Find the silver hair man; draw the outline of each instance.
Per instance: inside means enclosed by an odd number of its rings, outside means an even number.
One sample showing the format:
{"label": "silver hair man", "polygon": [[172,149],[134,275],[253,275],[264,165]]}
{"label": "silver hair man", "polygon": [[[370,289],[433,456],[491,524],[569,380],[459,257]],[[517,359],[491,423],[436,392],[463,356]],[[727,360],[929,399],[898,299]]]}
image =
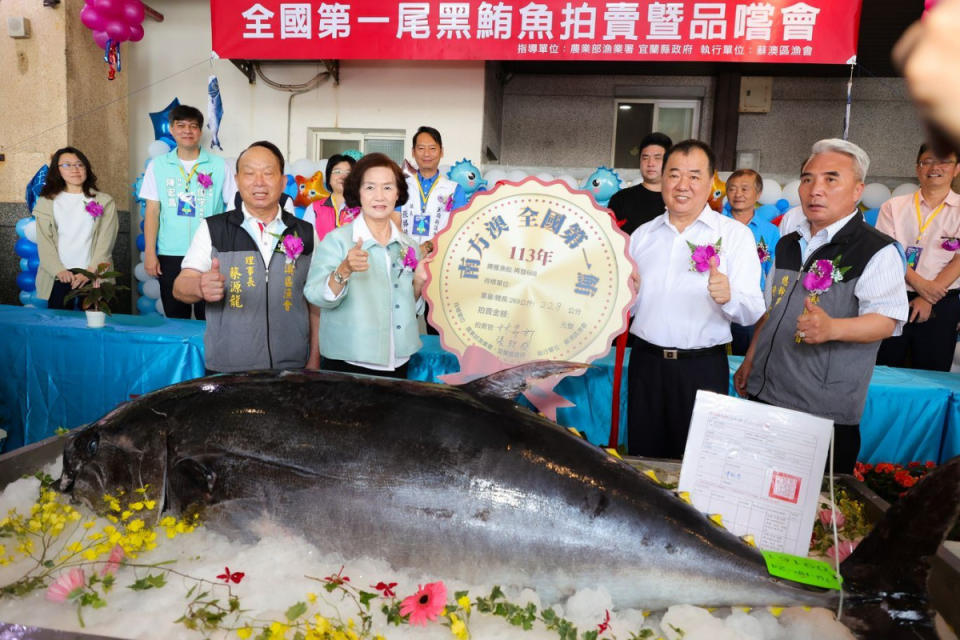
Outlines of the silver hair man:
{"label": "silver hair man", "polygon": [[823,153],[832,152],[841,153],[852,157],[854,164],[855,174],[860,182],[864,182],[868,172],[870,161],[868,154],[859,146],[848,141],[836,138],[818,140],[811,148],[811,153],[804,165],[805,165],[816,155]]}

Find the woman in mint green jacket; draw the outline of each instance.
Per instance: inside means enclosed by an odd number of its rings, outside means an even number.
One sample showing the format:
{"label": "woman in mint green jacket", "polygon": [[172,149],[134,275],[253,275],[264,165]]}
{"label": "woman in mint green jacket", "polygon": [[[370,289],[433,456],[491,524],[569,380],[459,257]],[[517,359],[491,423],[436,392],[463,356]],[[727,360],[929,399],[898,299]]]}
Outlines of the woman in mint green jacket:
{"label": "woman in mint green jacket", "polygon": [[352,170],[344,186],[344,196],[348,207],[361,207],[361,215],[352,222],[329,232],[315,249],[304,293],[309,301],[322,309],[319,331],[323,369],[404,378],[410,356],[420,348],[417,312],[426,275],[416,241],[401,232],[391,219],[391,214],[408,199],[407,185],[399,166],[384,154],[374,153],[363,157]]}

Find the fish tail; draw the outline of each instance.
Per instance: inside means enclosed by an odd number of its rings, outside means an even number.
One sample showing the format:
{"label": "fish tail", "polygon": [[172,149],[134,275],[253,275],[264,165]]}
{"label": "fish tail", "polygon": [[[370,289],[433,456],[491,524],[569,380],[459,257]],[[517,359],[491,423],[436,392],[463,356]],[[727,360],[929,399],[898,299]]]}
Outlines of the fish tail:
{"label": "fish tail", "polygon": [[843,622],[862,638],[913,639],[937,638],[927,592],[927,581],[933,557],[960,514],[960,455],[929,473],[896,503],[889,508],[881,521],[839,567],[844,580],[844,590],[853,594],[851,605],[844,608]]}

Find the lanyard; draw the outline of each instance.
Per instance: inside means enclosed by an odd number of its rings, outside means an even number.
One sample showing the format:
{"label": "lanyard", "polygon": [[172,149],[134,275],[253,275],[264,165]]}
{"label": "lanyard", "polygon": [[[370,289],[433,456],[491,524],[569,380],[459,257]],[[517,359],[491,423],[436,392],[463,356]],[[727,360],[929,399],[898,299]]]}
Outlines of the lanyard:
{"label": "lanyard", "polygon": [[918,231],[917,241],[918,245],[924,233],[946,204],[946,199],[936,208],[932,211],[924,222],[920,206],[920,191],[918,190],[915,194],[915,206],[918,224]]}
{"label": "lanyard", "polygon": [[431,185],[428,191],[424,193],[419,173],[418,172],[416,181],[417,183],[421,200],[421,213],[426,214],[426,205],[433,190],[439,182],[439,175],[434,176],[434,181]]}
{"label": "lanyard", "polygon": [[199,167],[199,160],[195,163],[190,172],[189,175],[184,171],[183,164],[178,161],[178,168],[182,176],[184,177],[187,191],[189,192],[189,186],[192,179],[197,172]]}

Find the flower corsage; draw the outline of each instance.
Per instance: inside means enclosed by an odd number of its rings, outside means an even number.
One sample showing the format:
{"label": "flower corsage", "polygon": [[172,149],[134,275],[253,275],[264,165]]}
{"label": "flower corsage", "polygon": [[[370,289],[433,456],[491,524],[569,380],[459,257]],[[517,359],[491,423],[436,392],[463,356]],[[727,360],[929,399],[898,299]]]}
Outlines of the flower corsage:
{"label": "flower corsage", "polygon": [[85,204],[85,209],[91,217],[95,219],[103,215],[103,206],[94,200],[91,200]]}
{"label": "flower corsage", "polygon": [[[808,292],[808,298],[814,304],[818,303],[821,295],[827,292],[834,283],[842,281],[845,273],[852,267],[848,266],[844,267],[839,266],[842,256],[838,255],[832,260],[821,259],[814,262],[803,276],[801,282],[803,286]],[[799,330],[795,335],[796,342],[801,343],[805,337]],[[805,308],[801,315],[807,312]]]}
{"label": "flower corsage", "polygon": [[954,237],[950,237],[942,236],[941,238],[943,241],[940,247],[948,251],[956,251],[960,250],[960,238]]}
{"label": "flower corsage", "polygon": [[209,189],[213,184],[212,177],[212,173],[197,172],[197,180],[200,185],[205,189]]}
{"label": "flower corsage", "polygon": [[710,270],[710,258],[719,257],[720,253],[722,237],[713,244],[695,245],[687,240],[691,253],[690,262],[690,271],[702,273]]}
{"label": "flower corsage", "polygon": [[303,241],[296,233],[283,236],[280,245],[286,257],[286,264],[293,264],[299,256],[303,253],[304,247]]}
{"label": "flower corsage", "polygon": [[763,264],[769,262],[771,258],[771,255],[768,246],[762,238],[757,244],[757,251],[758,257],[762,265]]}

